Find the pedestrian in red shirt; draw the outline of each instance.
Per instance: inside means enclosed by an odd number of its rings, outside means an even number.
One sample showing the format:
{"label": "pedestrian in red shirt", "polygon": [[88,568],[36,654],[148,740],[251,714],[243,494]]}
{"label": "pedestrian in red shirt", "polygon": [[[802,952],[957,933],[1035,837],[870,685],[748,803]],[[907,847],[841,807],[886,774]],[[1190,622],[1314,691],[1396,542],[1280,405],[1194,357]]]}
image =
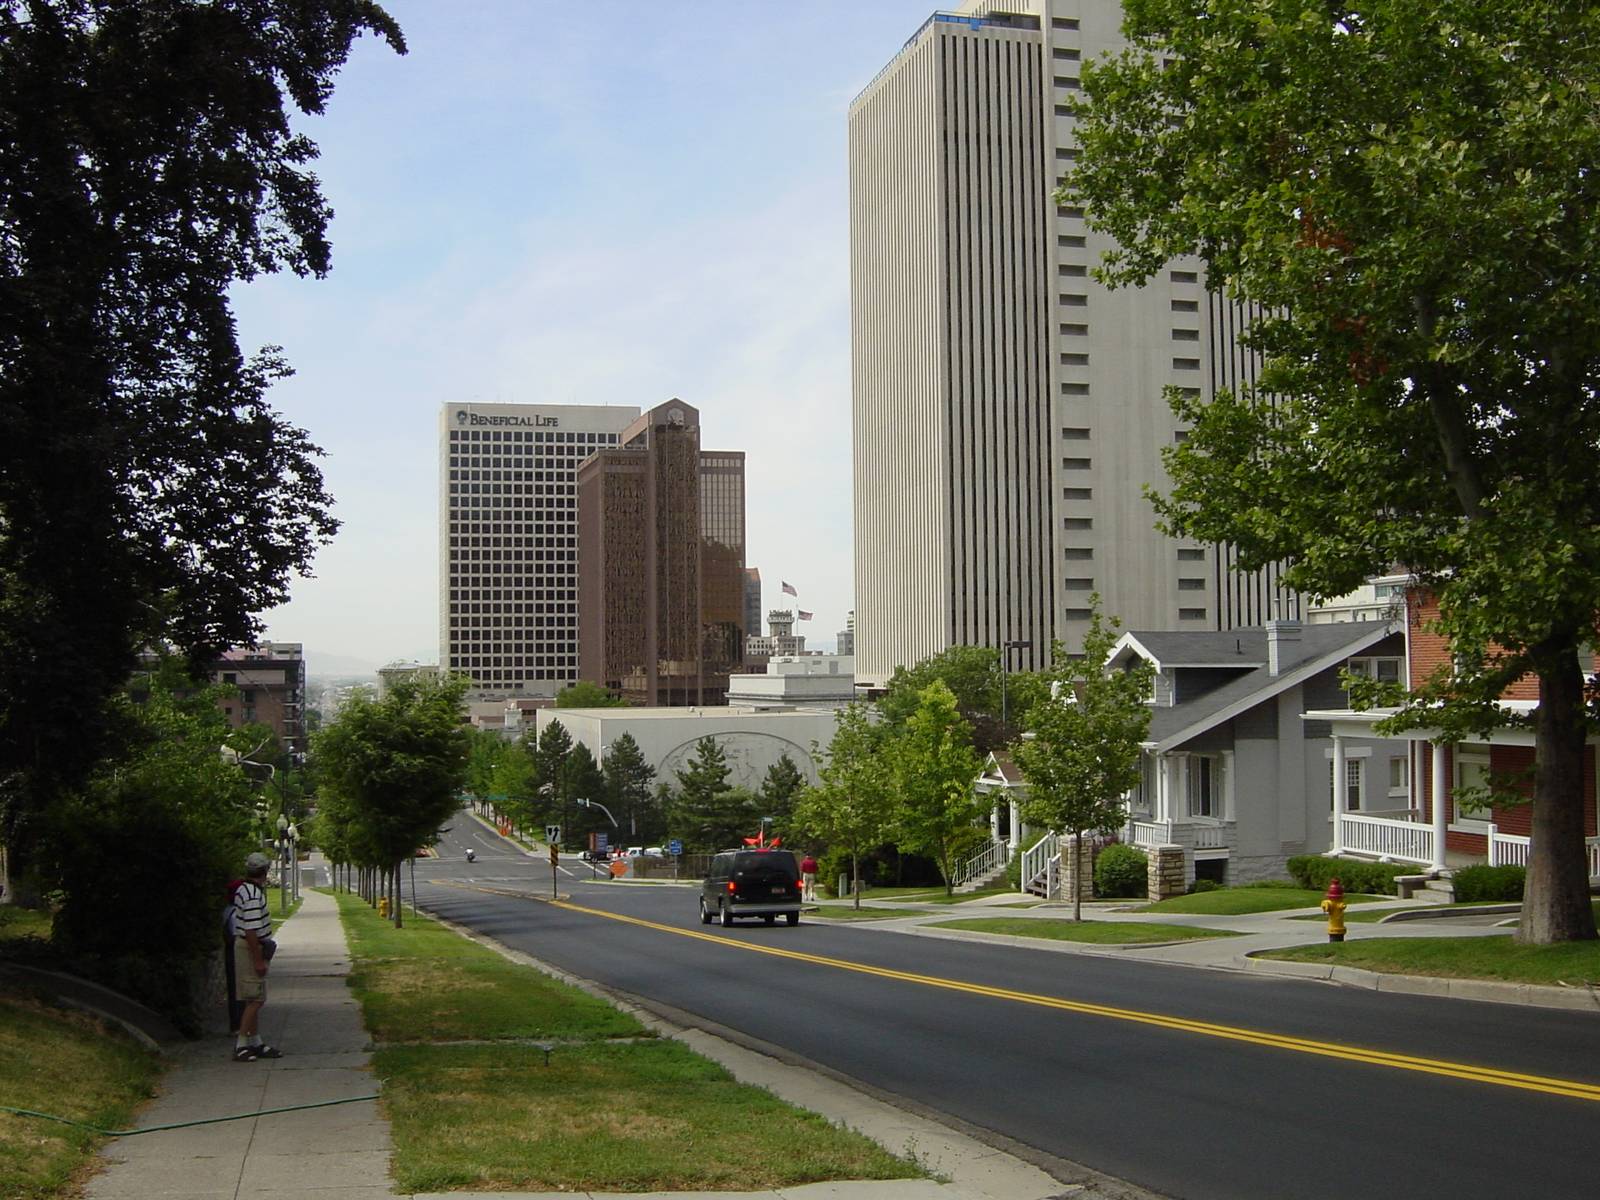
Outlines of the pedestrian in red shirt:
{"label": "pedestrian in red shirt", "polygon": [[807,852],[800,865],[803,889],[803,900],[816,901],[816,877],[818,869],[818,862],[811,853]]}

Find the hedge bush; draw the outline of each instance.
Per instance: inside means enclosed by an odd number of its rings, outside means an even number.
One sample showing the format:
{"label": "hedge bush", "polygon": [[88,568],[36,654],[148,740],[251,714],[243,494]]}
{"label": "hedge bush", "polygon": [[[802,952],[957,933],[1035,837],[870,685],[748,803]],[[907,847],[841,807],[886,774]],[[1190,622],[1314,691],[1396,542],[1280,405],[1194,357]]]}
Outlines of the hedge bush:
{"label": "hedge bush", "polygon": [[1453,877],[1455,899],[1459,902],[1520,901],[1524,898],[1525,868],[1517,865],[1474,865],[1455,871]]}
{"label": "hedge bush", "polygon": [[1096,895],[1106,898],[1122,898],[1143,897],[1147,894],[1148,870],[1148,859],[1145,853],[1131,846],[1114,843],[1101,850],[1094,863],[1094,888]]}
{"label": "hedge bush", "polygon": [[1396,895],[1395,876],[1420,873],[1422,868],[1415,864],[1377,863],[1345,858],[1330,858],[1318,855],[1305,855],[1289,858],[1287,865],[1288,872],[1301,887],[1325,892],[1331,878],[1338,877],[1345,892]]}

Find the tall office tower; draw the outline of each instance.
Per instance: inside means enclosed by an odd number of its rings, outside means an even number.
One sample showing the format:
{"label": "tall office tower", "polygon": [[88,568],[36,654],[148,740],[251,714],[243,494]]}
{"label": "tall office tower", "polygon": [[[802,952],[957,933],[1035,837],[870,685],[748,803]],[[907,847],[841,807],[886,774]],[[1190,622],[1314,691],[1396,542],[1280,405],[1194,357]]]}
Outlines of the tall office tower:
{"label": "tall office tower", "polygon": [[881,687],[895,668],[957,644],[1007,646],[1013,670],[1045,666],[1053,636],[1076,650],[1086,629],[1092,592],[1129,627],[1152,629],[1228,628],[1298,611],[1271,575],[1233,578],[1215,548],[1161,536],[1142,488],[1166,483],[1159,451],[1184,436],[1161,394],[1165,385],[1198,390],[1251,368],[1236,346],[1237,310],[1207,291],[1197,262],[1178,262],[1143,289],[1106,290],[1088,276],[1108,241],[1087,231],[1081,208],[1056,206],[1051,193],[1076,154],[1070,108],[1082,59],[1123,46],[1115,0],[969,0],[958,13],[934,13],[854,102],[849,112],[857,679]]}
{"label": "tall office tower", "polygon": [[618,447],[602,449],[581,465],[577,476],[579,589],[585,599],[579,634],[579,676],[619,691],[629,703],[666,706],[725,703],[729,674],[741,670],[744,658],[745,544],[744,453],[701,450],[698,410],[674,398],[641,416],[622,431]]}
{"label": "tall office tower", "polygon": [[759,569],[754,567],[747,567],[745,573],[745,589],[743,622],[747,637],[759,633],[761,626],[761,581]]}
{"label": "tall office tower", "polygon": [[447,404],[440,416],[440,665],[445,671],[468,674],[474,682],[468,698],[549,697],[578,679],[579,584],[578,579],[576,470],[580,462],[597,451],[614,445],[639,412],[638,407],[477,404]]}

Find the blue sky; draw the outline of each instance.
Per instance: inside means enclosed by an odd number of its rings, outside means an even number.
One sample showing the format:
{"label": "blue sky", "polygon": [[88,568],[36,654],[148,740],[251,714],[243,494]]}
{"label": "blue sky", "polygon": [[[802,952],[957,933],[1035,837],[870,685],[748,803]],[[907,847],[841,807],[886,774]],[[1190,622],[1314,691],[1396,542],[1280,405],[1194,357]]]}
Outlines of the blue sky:
{"label": "blue sky", "polygon": [[814,647],[830,646],[852,603],[846,111],[851,100],[935,8],[928,0],[780,3],[498,0],[398,0],[385,4],[407,33],[407,57],[364,39],[340,78],[327,116],[303,123],[323,151],[317,170],[333,208],[334,272],[321,282],[283,275],[235,291],[242,346],[282,344],[298,375],[273,391],[273,404],[328,452],[323,464],[344,527],[285,606],[267,615],[270,638],[304,642],[315,674],[344,656],[376,664],[398,657],[437,661],[437,412],[450,401],[653,405],[675,395],[700,408],[706,447],[747,452],[748,564],[762,570],[764,609],[780,605],[786,579],[817,618],[803,629]]}

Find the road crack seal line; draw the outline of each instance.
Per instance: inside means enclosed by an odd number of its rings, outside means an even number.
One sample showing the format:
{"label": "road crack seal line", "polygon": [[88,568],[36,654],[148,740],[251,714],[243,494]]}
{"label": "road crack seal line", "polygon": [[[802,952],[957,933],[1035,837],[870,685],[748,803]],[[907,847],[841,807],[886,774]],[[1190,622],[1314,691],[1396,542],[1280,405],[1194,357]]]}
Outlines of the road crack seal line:
{"label": "road crack seal line", "polygon": [[682,928],[564,901],[484,888],[479,890],[521,899],[534,899],[566,910],[746,951],[935,988],[1093,1016],[1097,1016],[1301,1053],[1524,1090],[1600,1103],[1600,1084],[1542,1076],[1316,1040],[1157,1013],[1108,1006],[901,971],[804,952],[732,940],[716,934]]}

